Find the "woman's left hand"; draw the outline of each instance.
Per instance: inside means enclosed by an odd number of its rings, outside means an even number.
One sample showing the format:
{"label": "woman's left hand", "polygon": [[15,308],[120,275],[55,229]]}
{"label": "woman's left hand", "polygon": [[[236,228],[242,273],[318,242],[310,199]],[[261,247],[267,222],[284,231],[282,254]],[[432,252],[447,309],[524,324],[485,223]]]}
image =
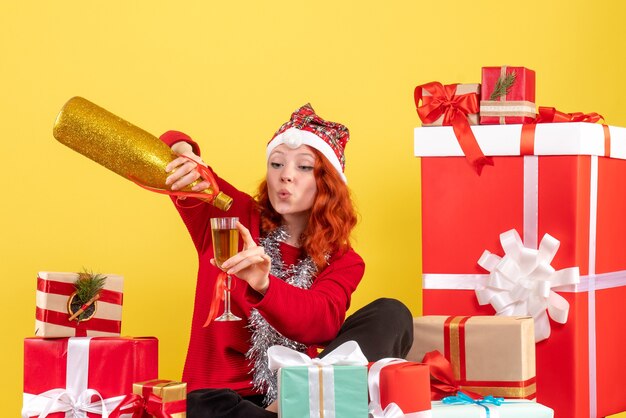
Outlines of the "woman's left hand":
{"label": "woman's left hand", "polygon": [[237,222],[237,228],[243,240],[243,250],[234,256],[222,263],[222,268],[229,274],[234,275],[248,283],[257,292],[264,294],[269,286],[269,274],[271,266],[271,259],[265,252],[263,247],[256,244],[253,239],[248,229],[239,222]]}

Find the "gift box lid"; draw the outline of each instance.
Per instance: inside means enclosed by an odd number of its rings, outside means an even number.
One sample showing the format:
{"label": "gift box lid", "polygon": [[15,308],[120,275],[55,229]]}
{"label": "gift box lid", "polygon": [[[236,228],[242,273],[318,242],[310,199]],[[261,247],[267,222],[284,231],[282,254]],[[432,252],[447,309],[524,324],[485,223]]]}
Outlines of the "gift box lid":
{"label": "gift box lid", "polygon": [[[79,278],[79,273],[75,272],[57,272],[41,271],[36,275],[43,280],[49,280],[64,283],[74,284],[74,282]],[[118,292],[123,292],[123,286],[124,280],[122,275],[108,273],[106,274],[101,274],[106,278],[105,285],[105,289],[106,289]]]}
{"label": "gift box lid", "polygon": [[446,404],[440,401],[432,401],[432,418],[458,418],[487,417],[486,409],[488,409],[491,417],[497,416],[503,418],[527,418],[531,417],[538,418],[554,418],[554,413],[553,409],[533,401],[525,400],[516,400],[512,401],[506,401],[499,406],[488,404],[484,406],[473,404]]}
{"label": "gift box lid", "polygon": [[[564,122],[562,123],[540,123],[536,125],[534,144],[534,155],[590,155],[605,156],[605,135],[603,125],[599,124],[583,122]],[[515,156],[520,155],[522,124],[511,125],[485,125],[471,126],[472,131],[483,153],[488,156]],[[420,157],[462,156],[464,155],[451,126],[439,127],[418,127],[414,129],[414,155]],[[610,137],[610,158],[626,159],[626,128],[608,126]]]}

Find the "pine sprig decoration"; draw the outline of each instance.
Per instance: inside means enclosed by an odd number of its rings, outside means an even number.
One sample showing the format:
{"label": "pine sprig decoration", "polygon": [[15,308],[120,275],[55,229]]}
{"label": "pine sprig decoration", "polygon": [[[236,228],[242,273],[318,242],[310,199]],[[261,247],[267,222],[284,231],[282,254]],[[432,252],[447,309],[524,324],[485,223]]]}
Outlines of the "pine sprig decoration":
{"label": "pine sprig decoration", "polygon": [[509,92],[510,88],[514,85],[516,78],[516,72],[512,71],[511,73],[499,77],[495,84],[494,89],[490,96],[489,100],[498,100],[501,96],[505,96]]}
{"label": "pine sprig decoration", "polygon": [[77,320],[79,322],[91,318],[95,311],[95,303],[100,297],[100,292],[103,288],[107,277],[103,275],[90,273],[86,271],[79,274],[78,278],[74,283],[76,291],[70,298],[68,305],[69,321]]}
{"label": "pine sprig decoration", "polygon": [[79,273],[79,277],[74,283],[76,290],[76,297],[81,303],[85,303],[97,295],[103,288],[107,277],[101,274],[96,274],[85,271],[86,272]]}

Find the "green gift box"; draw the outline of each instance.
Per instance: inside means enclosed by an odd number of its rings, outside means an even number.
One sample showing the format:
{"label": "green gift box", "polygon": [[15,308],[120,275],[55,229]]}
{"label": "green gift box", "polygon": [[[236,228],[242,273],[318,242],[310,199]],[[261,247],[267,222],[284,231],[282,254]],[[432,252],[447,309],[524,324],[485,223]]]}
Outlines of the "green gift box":
{"label": "green gift box", "polygon": [[368,418],[367,361],[356,342],[350,341],[343,344],[321,359],[311,359],[306,355],[285,347],[275,346],[268,350],[270,368],[278,371],[278,418]]}
{"label": "green gift box", "polygon": [[[351,418],[367,418],[368,410],[367,368],[363,366],[324,366],[332,369],[332,385],[329,385],[323,374],[322,368],[315,366],[298,366],[281,368],[278,374],[279,402],[279,417],[290,418],[308,418],[312,416]],[[318,415],[311,415],[311,411],[318,412]],[[323,411],[323,415],[319,412]]]}

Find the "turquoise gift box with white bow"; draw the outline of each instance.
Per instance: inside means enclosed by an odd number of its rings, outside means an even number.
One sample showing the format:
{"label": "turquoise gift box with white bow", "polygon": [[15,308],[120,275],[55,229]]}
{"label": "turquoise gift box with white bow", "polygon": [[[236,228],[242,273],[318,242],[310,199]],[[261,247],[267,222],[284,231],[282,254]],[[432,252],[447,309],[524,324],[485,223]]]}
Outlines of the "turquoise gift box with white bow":
{"label": "turquoise gift box with white bow", "polygon": [[623,242],[626,234],[626,128],[586,122],[563,122],[520,125],[492,125],[470,126],[475,143],[486,158],[480,171],[467,160],[452,127],[420,127],[414,129],[414,155],[421,157],[423,304],[423,315],[469,316],[490,315],[533,317],[535,328],[537,401],[555,410],[556,417],[575,418],[603,417],[626,410],[623,380],[626,373],[626,357],[620,352],[626,344],[623,321],[626,316],[626,254]]}
{"label": "turquoise gift box with white bow", "polygon": [[321,359],[317,358],[313,359],[302,353],[280,346],[269,347],[268,354],[270,369],[278,371],[278,416],[282,418],[368,418],[367,360],[356,342],[349,341],[341,345]]}

